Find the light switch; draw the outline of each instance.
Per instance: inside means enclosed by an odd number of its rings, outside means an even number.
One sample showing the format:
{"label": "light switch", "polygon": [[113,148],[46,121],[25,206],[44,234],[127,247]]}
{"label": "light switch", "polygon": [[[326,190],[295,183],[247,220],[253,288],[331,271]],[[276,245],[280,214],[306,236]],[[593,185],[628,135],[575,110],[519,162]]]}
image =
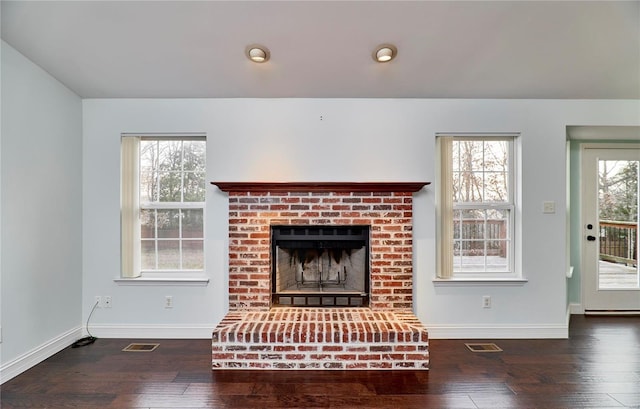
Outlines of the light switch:
{"label": "light switch", "polygon": [[555,212],[555,202],[553,201],[544,201],[543,204],[543,213],[548,214],[554,214]]}

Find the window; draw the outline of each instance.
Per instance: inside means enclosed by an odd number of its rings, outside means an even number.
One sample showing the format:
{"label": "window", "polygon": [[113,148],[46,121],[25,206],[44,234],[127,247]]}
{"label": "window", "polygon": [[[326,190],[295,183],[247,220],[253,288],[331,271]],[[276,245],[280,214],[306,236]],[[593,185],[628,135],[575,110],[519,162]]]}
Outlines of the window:
{"label": "window", "polygon": [[515,218],[514,169],[514,138],[510,136],[439,136],[440,174],[440,189],[438,193],[438,227],[439,231],[438,266],[438,278],[495,278],[515,276],[514,265],[514,222]]}
{"label": "window", "polygon": [[206,142],[204,137],[186,136],[133,136],[125,135],[122,139],[122,277],[137,277],[145,273],[204,271],[204,218]]}

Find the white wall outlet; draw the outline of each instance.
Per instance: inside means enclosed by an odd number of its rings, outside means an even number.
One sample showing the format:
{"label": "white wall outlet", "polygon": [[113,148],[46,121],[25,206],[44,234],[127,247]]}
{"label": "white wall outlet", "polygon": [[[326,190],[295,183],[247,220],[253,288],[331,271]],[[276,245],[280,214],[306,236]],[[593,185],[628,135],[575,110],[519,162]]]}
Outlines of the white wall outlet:
{"label": "white wall outlet", "polygon": [[111,308],[112,306],[112,297],[110,296],[105,296],[103,300],[104,309],[105,308]]}
{"label": "white wall outlet", "polygon": [[482,299],[482,307],[485,308],[491,308],[491,297],[489,296],[483,296]]}
{"label": "white wall outlet", "polygon": [[96,307],[97,308],[102,308],[102,301],[101,296],[96,296],[95,295],[94,304]]}
{"label": "white wall outlet", "polygon": [[543,204],[543,213],[546,214],[554,214],[555,212],[555,202],[553,201],[544,201]]}
{"label": "white wall outlet", "polygon": [[165,298],[165,302],[164,307],[167,308],[172,308],[173,306],[173,301],[172,296],[166,296]]}

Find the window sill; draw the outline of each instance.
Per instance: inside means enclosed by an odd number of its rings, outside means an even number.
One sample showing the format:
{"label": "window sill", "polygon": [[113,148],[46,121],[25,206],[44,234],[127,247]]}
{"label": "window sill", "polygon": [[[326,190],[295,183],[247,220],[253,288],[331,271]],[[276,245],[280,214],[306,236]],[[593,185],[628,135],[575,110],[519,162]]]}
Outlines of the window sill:
{"label": "window sill", "polygon": [[518,278],[455,278],[447,279],[433,278],[433,282],[435,286],[507,286],[522,286],[528,282],[528,279]]}
{"label": "window sill", "polygon": [[209,282],[209,278],[205,277],[200,277],[196,278],[192,277],[188,278],[184,277],[168,277],[164,278],[160,277],[139,277],[137,278],[118,278],[114,279],[114,282],[119,285],[128,286],[149,286],[153,285],[164,286],[207,286]]}

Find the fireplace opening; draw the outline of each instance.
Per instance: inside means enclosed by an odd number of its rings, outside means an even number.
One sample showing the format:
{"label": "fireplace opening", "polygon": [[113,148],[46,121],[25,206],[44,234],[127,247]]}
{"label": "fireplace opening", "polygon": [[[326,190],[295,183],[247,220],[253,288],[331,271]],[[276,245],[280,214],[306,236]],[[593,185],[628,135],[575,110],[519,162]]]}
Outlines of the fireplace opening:
{"label": "fireplace opening", "polygon": [[342,226],[288,226],[271,226],[272,244],[272,305],[278,306],[367,307],[369,302],[369,226],[356,225]]}

